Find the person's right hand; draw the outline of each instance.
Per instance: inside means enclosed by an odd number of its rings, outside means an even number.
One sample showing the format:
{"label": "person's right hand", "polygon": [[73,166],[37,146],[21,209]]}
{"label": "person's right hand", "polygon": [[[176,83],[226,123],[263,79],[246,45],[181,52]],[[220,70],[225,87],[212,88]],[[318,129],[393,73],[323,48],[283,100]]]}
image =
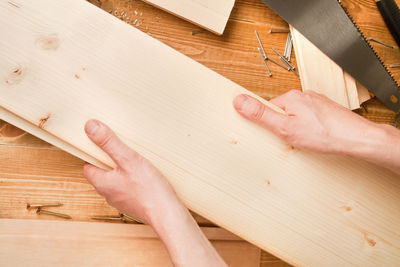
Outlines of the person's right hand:
{"label": "person's right hand", "polygon": [[292,90],[287,93],[273,99],[270,102],[284,110],[285,114],[277,112],[269,108],[256,99],[246,95],[240,95],[236,97],[233,104],[235,108],[242,116],[263,126],[275,134],[280,137],[290,145],[300,149],[304,149],[316,152],[331,153],[344,153],[353,155],[363,149],[367,148],[369,144],[374,146],[374,142],[381,142],[382,138],[386,135],[386,131],[393,127],[386,125],[379,125],[369,121],[334,102],[324,96],[311,91],[301,92],[297,90]]}

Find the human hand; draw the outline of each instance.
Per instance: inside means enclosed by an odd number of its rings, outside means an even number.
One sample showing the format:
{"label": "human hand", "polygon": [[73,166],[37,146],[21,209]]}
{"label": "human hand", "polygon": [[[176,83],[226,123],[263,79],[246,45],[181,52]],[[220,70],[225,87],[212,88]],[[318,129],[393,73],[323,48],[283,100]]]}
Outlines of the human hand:
{"label": "human hand", "polygon": [[117,166],[114,170],[107,171],[86,163],[83,170],[83,174],[94,187],[100,195],[104,196],[109,204],[122,212],[132,216],[137,219],[149,225],[153,225],[156,218],[159,217],[163,209],[169,209],[181,205],[170,185],[160,172],[147,160],[124,144],[111,130],[108,126],[96,120],[89,120],[85,126],[85,130],[89,138],[97,145],[101,148],[113,159]]}
{"label": "human hand", "polygon": [[256,99],[246,95],[240,95],[235,98],[233,103],[235,108],[242,116],[263,126],[281,138],[290,145],[296,148],[325,153],[341,153],[352,154],[357,153],[357,144],[366,148],[365,144],[373,142],[373,137],[379,135],[376,130],[379,126],[369,121],[334,102],[324,96],[312,91],[301,92],[297,90],[292,90],[287,93],[273,99],[269,102],[279,107],[286,112],[285,114],[277,112],[267,107]]}
{"label": "human hand", "polygon": [[117,166],[114,170],[108,171],[101,169],[90,164],[86,164],[83,171],[84,175],[95,188],[100,195],[104,196],[110,205],[127,214],[147,224],[151,225],[165,245],[170,255],[174,266],[227,266],[205,236],[187,209],[180,201],[164,177],[150,162],[128,147],[104,124],[95,120],[89,120],[84,127],[89,138],[109,155],[113,159]]}

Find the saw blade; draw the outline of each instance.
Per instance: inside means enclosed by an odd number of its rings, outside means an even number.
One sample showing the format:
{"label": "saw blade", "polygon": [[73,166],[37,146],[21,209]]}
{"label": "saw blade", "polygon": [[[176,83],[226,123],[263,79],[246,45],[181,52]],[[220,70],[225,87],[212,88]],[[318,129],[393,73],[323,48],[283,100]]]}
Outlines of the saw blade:
{"label": "saw blade", "polygon": [[310,41],[329,57],[369,90],[389,108],[396,112],[400,112],[400,92],[398,84],[375,51],[369,43],[350,15],[340,2],[339,0],[261,0],[268,6],[306,37]]}

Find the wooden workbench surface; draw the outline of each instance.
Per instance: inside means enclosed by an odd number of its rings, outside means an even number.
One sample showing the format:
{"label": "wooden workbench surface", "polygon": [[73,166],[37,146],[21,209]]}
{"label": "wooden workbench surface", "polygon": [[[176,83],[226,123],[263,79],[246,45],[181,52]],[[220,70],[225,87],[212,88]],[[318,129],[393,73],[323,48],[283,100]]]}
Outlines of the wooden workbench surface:
{"label": "wooden workbench surface", "polygon": [[[237,0],[223,37],[207,32],[203,32],[192,35],[192,32],[201,30],[200,28],[138,0],[91,0],[91,2],[168,45],[192,58],[253,92],[267,99],[280,95],[291,89],[300,89],[300,81],[295,75],[271,64],[272,78],[267,78],[265,69],[257,51],[257,41],[254,34],[254,30],[258,31],[270,57],[277,59],[271,49],[273,47],[283,52],[287,34],[268,34],[269,29],[286,29],[288,25],[258,0]],[[32,211],[26,210],[25,205],[29,202],[60,202],[65,204],[56,210],[68,214],[78,221],[91,221],[90,217],[96,215],[112,215],[118,212],[112,208],[98,195],[82,175],[82,161],[0,120],[0,218],[29,219],[55,219],[48,216],[38,215]],[[367,37],[373,37],[388,43],[395,44],[376,8],[374,0],[342,0],[344,4]],[[380,123],[394,123],[395,114],[387,109],[375,98],[366,103],[366,109],[356,111],[367,118]],[[377,44],[372,44],[386,64],[400,64],[400,49],[390,49]],[[264,251],[260,261],[262,266],[286,266],[288,265]],[[198,216],[194,215],[200,225],[209,226],[213,224]],[[393,76],[400,82],[400,69],[393,69]]]}

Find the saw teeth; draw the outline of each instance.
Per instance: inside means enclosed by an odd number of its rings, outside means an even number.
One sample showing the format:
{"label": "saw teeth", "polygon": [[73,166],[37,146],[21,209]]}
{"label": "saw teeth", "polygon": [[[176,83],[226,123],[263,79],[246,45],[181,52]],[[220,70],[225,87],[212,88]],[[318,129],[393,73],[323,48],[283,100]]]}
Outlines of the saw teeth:
{"label": "saw teeth", "polygon": [[375,50],[364,34],[355,22],[353,18],[346,8],[347,7],[344,7],[340,0],[337,0],[339,4],[343,9],[346,14],[349,18],[364,40],[373,52],[377,58],[389,75],[393,81],[397,86],[400,91],[400,86],[389,69],[387,68],[385,64],[381,58]]}

